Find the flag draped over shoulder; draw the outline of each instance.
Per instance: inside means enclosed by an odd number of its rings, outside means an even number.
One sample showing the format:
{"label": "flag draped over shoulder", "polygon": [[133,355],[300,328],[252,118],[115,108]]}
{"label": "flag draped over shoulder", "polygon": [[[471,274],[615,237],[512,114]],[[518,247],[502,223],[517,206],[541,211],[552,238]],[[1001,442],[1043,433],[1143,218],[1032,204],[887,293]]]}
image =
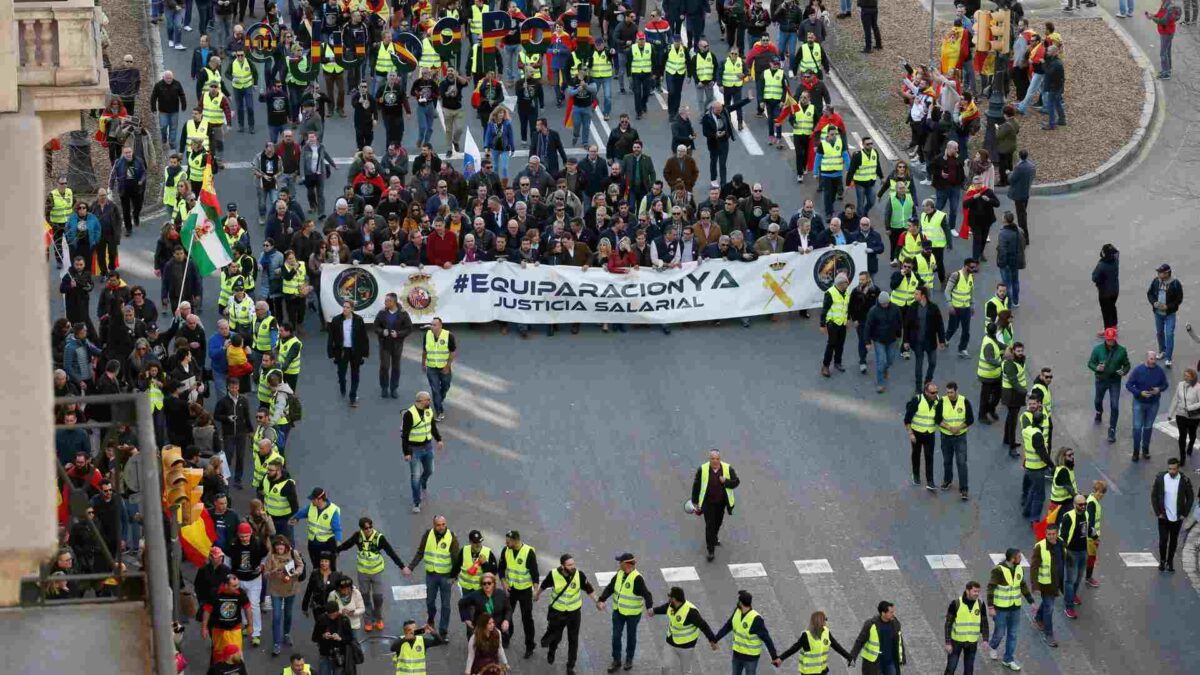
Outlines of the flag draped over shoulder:
{"label": "flag draped over shoulder", "polygon": [[183,243],[201,276],[207,276],[232,262],[232,248],[223,227],[217,226],[220,216],[220,208],[213,181],[211,156],[204,172],[201,190],[196,205],[189,214],[180,234]]}
{"label": "flag draped over shoulder", "polygon": [[969,33],[961,27],[953,27],[947,33],[942,42],[940,49],[940,72],[947,75],[953,70],[960,68],[965,62],[970,52],[970,42]]}
{"label": "flag draped over shoulder", "polygon": [[959,236],[963,239],[969,239],[971,235],[971,228],[969,220],[969,209],[967,201],[986,191],[987,187],[980,185],[972,185],[963,196],[962,218],[961,219],[962,224],[959,230]]}
{"label": "flag draped over shoulder", "polygon": [[204,564],[213,546],[216,536],[215,526],[207,509],[199,509],[198,517],[189,525],[180,526],[180,542],[183,555],[189,562],[198,567]]}

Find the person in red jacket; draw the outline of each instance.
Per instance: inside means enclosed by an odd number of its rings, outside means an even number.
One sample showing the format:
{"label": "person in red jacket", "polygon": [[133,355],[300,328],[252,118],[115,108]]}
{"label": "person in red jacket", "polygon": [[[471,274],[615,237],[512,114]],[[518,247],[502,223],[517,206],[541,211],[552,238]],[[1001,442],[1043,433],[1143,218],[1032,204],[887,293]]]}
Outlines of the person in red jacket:
{"label": "person in red jacket", "polygon": [[1180,9],[1173,4],[1172,0],[1162,0],[1159,10],[1153,16],[1148,12],[1144,13],[1146,18],[1155,23],[1160,41],[1160,72],[1158,77],[1165,80],[1170,78],[1172,65],[1171,56],[1172,41],[1176,30],[1176,23],[1181,13]]}
{"label": "person in red jacket", "polygon": [[457,236],[448,230],[443,220],[439,218],[434,221],[434,230],[426,237],[426,253],[428,264],[448,269],[457,261],[458,253],[458,243]]}

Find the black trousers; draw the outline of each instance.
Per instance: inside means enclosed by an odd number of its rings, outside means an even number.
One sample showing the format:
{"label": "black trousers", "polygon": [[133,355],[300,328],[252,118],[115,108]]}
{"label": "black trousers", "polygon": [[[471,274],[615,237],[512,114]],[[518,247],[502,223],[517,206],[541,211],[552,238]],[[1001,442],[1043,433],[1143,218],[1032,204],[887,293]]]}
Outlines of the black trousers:
{"label": "black trousers", "polygon": [[996,416],[996,410],[1000,400],[1001,386],[1001,380],[998,379],[994,380],[981,380],[981,385],[979,403],[979,414],[981,417],[986,414]]}
{"label": "black trousers", "polygon": [[921,461],[923,454],[925,466],[925,482],[931,485],[934,481],[933,457],[935,441],[935,433],[913,432],[916,439],[911,445],[911,454],[912,474],[914,481],[919,481]]}
{"label": "black trousers", "polygon": [[120,201],[125,232],[127,235],[131,233],[134,226],[140,225],[140,217],[143,206],[144,194],[144,190],[140,188],[133,188],[120,194]]}
{"label": "black trousers", "polygon": [[373,144],[374,136],[374,127],[370,124],[357,125],[356,123],[355,128],[356,147],[360,149]]}
{"label": "black trousers", "polygon": [[1024,233],[1026,240],[1026,246],[1030,240],[1029,234],[1027,209],[1029,200],[1025,200],[1014,200],[1015,212],[1019,229]]}
{"label": "black trousers", "polygon": [[703,517],[705,522],[705,537],[706,549],[709,554],[713,553],[719,540],[719,532],[722,525],[726,512],[726,508],[724,503],[710,503],[705,504],[702,508]]}
{"label": "black trousers", "polygon": [[111,269],[116,269],[116,264],[118,261],[118,243],[110,238],[104,237],[97,244],[94,250],[99,273],[102,277]]}
{"label": "black trousers", "polygon": [[532,651],[535,647],[535,631],[533,615],[533,602],[532,598],[533,590],[532,588],[520,590],[510,589],[508,593],[513,615],[509,623],[508,631],[503,634],[503,642],[508,645],[515,630],[515,615],[519,608],[521,612],[521,620],[525,641],[526,651]]}
{"label": "black trousers", "polygon": [[861,23],[863,28],[865,44],[863,49],[872,50],[872,33],[876,49],[882,49],[882,42],[880,32],[877,21],[878,19],[878,8],[863,8],[859,7]]}
{"label": "black trousers", "polygon": [[388,146],[395,144],[399,145],[403,143],[404,125],[403,116],[399,114],[393,114],[391,115],[382,115],[385,131],[385,139]]}
{"label": "black trousers", "polygon": [[953,641],[950,643],[951,651],[947,658],[947,663],[944,675],[954,675],[956,671],[961,656],[963,663],[963,671],[964,675],[972,675],[974,672],[974,663],[978,647],[978,643],[964,643]]}
{"label": "black trousers", "polygon": [[542,646],[548,648],[548,655],[554,655],[561,641],[564,628],[567,634],[568,650],[567,668],[572,669],[576,665],[581,619],[581,610],[576,610],[569,612],[562,612],[555,610],[548,610],[546,631],[540,641]]}
{"label": "black trousers", "polygon": [[1117,326],[1118,318],[1116,305],[1117,301],[1117,296],[1109,297],[1099,296],[1099,302],[1103,324],[1105,328]]}
{"label": "black trousers", "polygon": [[1006,406],[1007,411],[1004,423],[1003,442],[1010,448],[1018,444],[1016,437],[1017,429],[1017,422],[1020,416],[1021,406]]}
{"label": "black trousers", "polygon": [[379,341],[380,349],[379,382],[382,391],[396,393],[399,385],[403,346],[403,341],[398,339],[389,339]]}
{"label": "black trousers", "polygon": [[847,333],[846,326],[830,322],[826,324],[827,336],[827,342],[825,348],[822,365],[827,368],[830,364],[832,359],[833,364],[841,365],[842,361],[844,345]]}
{"label": "black trousers", "polygon": [[797,176],[803,176],[807,173],[808,155],[808,150],[810,139],[810,135],[793,135],[796,173]]}
{"label": "black trousers", "polygon": [[1176,521],[1171,522],[1163,518],[1157,519],[1159,540],[1158,544],[1160,563],[1164,563],[1173,567],[1173,560],[1176,552],[1179,535],[1184,515],[1179,513]]}

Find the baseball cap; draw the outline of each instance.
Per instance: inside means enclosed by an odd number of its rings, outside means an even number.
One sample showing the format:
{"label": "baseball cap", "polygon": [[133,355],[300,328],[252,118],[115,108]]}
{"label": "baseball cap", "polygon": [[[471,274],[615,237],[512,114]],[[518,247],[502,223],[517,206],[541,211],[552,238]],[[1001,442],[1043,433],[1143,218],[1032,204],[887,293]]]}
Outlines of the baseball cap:
{"label": "baseball cap", "polygon": [[1171,268],[1169,264],[1164,263],[1157,267],[1157,272],[1161,273],[1164,272],[1170,272]]}
{"label": "baseball cap", "polygon": [[237,211],[238,207],[236,202],[229,202],[227,205],[227,211]]}
{"label": "baseball cap", "polygon": [[642,31],[638,31],[636,34],[636,38],[639,39],[644,39],[646,38],[646,34]]}
{"label": "baseball cap", "polygon": [[620,554],[615,557],[615,561],[620,562],[628,562],[635,561],[636,557],[631,552],[625,552]]}
{"label": "baseball cap", "polygon": [[249,523],[243,522],[238,525],[237,534],[248,534],[252,533],[252,529]]}
{"label": "baseball cap", "polygon": [[518,540],[518,542],[521,538],[519,531],[515,530],[508,530],[505,535],[506,539]]}
{"label": "baseball cap", "polygon": [[482,533],[478,530],[471,530],[468,535],[469,542],[473,544],[478,543],[482,543],[483,539]]}
{"label": "baseball cap", "polygon": [[308,499],[313,500],[325,496],[325,492],[323,488],[315,487],[310,493]]}
{"label": "baseball cap", "polygon": [[1118,333],[1116,327],[1107,327],[1103,332],[1103,336],[1105,340],[1116,340]]}

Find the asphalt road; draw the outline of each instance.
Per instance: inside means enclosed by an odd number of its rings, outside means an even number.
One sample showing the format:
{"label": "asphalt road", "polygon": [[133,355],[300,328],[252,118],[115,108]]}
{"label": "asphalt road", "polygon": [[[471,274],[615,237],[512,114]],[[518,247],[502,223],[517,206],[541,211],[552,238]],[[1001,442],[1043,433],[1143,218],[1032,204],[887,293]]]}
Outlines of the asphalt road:
{"label": "asphalt road", "polygon": [[[545,573],[562,552],[572,552],[587,575],[615,571],[614,554],[635,552],[657,600],[676,582],[716,626],[731,613],[737,589],[750,590],[781,651],[795,640],[815,608],[827,611],[833,633],[848,646],[880,598],[895,601],[905,628],[911,673],[934,673],[942,670],[941,625],[946,605],[970,578],[986,582],[992,554],[1034,543],[1016,508],[1022,469],[1001,447],[998,428],[977,427],[970,432],[971,502],[911,486],[901,415],[912,365],[901,361],[886,395],[875,394],[872,377],[850,372],[825,380],[817,374],[823,341],[815,322],[792,316],[780,322],[686,326],[668,337],[648,328],[610,336],[587,326],[580,335],[534,336],[526,343],[489,327],[450,326],[458,337],[458,359],[443,432],[446,438],[423,514],[412,515],[399,444],[399,416],[408,396],[427,385],[416,361],[420,344],[410,339],[398,403],[377,397],[374,354],[364,369],[361,408],[351,409],[337,397],[335,376],[313,319],[309,320],[300,388],[307,415],[289,442],[288,464],[303,491],[320,484],[341,507],[346,525],[369,513],[407,561],[433,514],[443,514],[460,537],[478,527],[494,549],[503,545],[502,532],[516,527],[539,552]],[[1100,245],[1110,240],[1122,250],[1126,291],[1121,300],[1122,340],[1133,356],[1153,344],[1153,325],[1143,294],[1159,261],[1173,262],[1190,295],[1200,291],[1179,252],[1195,245],[1188,166],[1200,159],[1193,132],[1200,95],[1183,77],[1164,86],[1166,118],[1141,165],[1102,187],[1082,194],[1035,200],[1031,206],[1033,239],[1016,328],[1034,367],[1055,366],[1056,440],[1077,448],[1080,488],[1101,477],[1111,482],[1097,574],[1103,586],[1086,590],[1078,622],[1055,615],[1060,649],[1050,650],[1023,621],[1017,659],[1032,673],[1187,672],[1200,654],[1187,629],[1200,604],[1186,574],[1162,575],[1153,567],[1129,566],[1120,554],[1154,551],[1155,527],[1147,504],[1152,477],[1174,450],[1171,438],[1155,433],[1152,463],[1129,464],[1129,402],[1123,401],[1118,444],[1109,445],[1091,421],[1091,379],[1084,366],[1100,322],[1089,274]],[[736,513],[727,520],[716,562],[704,562],[702,523],[682,511],[693,472],[715,446],[743,477]],[[789,152],[766,148],[764,122],[750,119],[761,155],[735,143],[728,169],[763,184],[789,215],[816,186],[794,184]],[[586,605],[578,672],[599,673],[608,662],[609,621]],[[158,288],[150,270],[155,230],[149,222],[121,247],[126,277]],[[669,151],[665,109],[652,98],[648,118],[636,124],[658,166]],[[230,169],[216,178],[221,202],[237,201],[249,217],[256,202],[249,171]],[[635,673],[657,673],[666,623],[643,620]],[[942,352],[936,379],[957,379],[976,402],[975,362]],[[464,642],[456,631],[451,646],[430,652],[430,673],[461,673]],[[229,133],[226,159],[247,162],[265,141],[265,124],[256,135]],[[398,632],[401,618],[425,619],[421,600],[393,600],[387,605],[388,635]],[[337,158],[353,154],[350,120],[333,120],[324,142]],[[1194,34],[1181,29],[1174,55],[1184,74],[1200,55]],[[269,658],[269,631],[264,645],[248,655],[251,673],[278,672],[283,660]],[[717,653],[702,650],[700,672],[714,674],[728,669],[729,643]],[[529,662],[509,653],[521,672],[558,673],[565,657],[549,667],[542,650]],[[297,650],[316,663],[309,622],[297,615]],[[389,563],[385,578],[406,598],[423,575],[405,578]],[[374,645],[364,673],[392,673],[391,663]],[[1200,355],[1179,328],[1176,362],[1182,366]],[[201,669],[208,656],[192,630],[184,651]],[[207,280],[204,320],[213,329],[216,278]],[[183,76],[190,52],[167,51],[166,65]],[[993,266],[985,265],[978,281],[981,294],[998,280]],[[1145,47],[1152,38],[1147,26],[1128,24]],[[630,96],[617,97],[614,113],[633,110]],[[694,88],[687,84],[684,99],[695,108]],[[564,135],[558,110],[546,114]],[[444,137],[435,132],[434,147],[444,152]],[[701,142],[702,184],[708,161]],[[250,226],[257,250],[262,230]],[[831,673],[847,672],[835,657]],[[845,111],[852,131],[863,127]],[[947,257],[960,262],[965,245]]]}

